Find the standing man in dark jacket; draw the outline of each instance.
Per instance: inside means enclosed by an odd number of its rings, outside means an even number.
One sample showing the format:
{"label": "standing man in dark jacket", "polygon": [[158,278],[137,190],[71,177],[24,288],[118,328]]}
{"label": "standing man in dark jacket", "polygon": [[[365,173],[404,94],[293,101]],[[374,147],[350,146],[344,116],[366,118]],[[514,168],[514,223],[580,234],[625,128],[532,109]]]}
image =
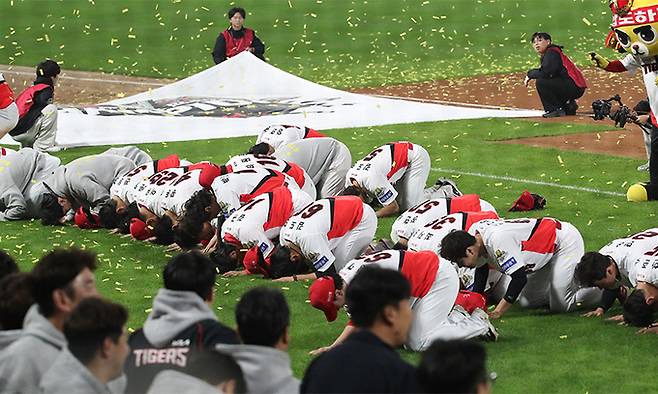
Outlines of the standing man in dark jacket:
{"label": "standing man in dark jacket", "polygon": [[128,382],[126,393],[145,393],[157,374],[166,369],[179,371],[185,373],[189,366],[190,357],[200,352],[214,349],[217,344],[238,344],[239,340],[235,331],[220,323],[211,308],[215,299],[215,287],[216,272],[213,264],[209,258],[198,252],[188,252],[173,257],[166,265],[163,272],[164,288],[160,289],[154,299],[152,309],[142,329],[136,331],[128,338],[131,351],[124,367]]}
{"label": "standing man in dark jacket", "polygon": [[575,65],[562,51],[563,47],[552,44],[551,36],[544,32],[537,32],[532,35],[531,42],[534,48],[541,57],[541,64],[540,68],[528,70],[524,83],[527,87],[530,80],[536,79],[536,88],[545,111],[543,117],[548,118],[575,115],[578,107],[576,100],[582,96],[587,87],[585,79],[581,72]]}
{"label": "standing man in dark jacket", "polygon": [[264,60],[265,47],[261,40],[256,36],[253,30],[243,26],[246,15],[244,8],[238,7],[233,7],[228,12],[228,17],[230,22],[230,26],[218,36],[212,53],[215,64],[218,64],[244,51],[249,51],[262,60]]}
{"label": "standing man in dark jacket", "polygon": [[407,342],[412,319],[412,313],[409,299],[411,292],[410,284],[402,274],[396,271],[373,266],[368,266],[359,270],[347,287],[345,294],[345,301],[350,313],[352,324],[357,328],[343,343],[325,352],[312,362],[307,369],[301,385],[300,393],[414,393],[419,391],[415,368],[401,359],[396,349]]}
{"label": "standing man in dark jacket", "polygon": [[55,141],[57,130],[57,107],[53,104],[54,96],[54,87],[61,71],[60,67],[54,60],[47,60],[38,64],[36,71],[36,78],[33,85],[24,90],[16,99],[19,115],[19,121],[15,128],[8,133],[14,140],[21,143],[22,147],[31,147],[38,151],[55,152],[60,150]]}

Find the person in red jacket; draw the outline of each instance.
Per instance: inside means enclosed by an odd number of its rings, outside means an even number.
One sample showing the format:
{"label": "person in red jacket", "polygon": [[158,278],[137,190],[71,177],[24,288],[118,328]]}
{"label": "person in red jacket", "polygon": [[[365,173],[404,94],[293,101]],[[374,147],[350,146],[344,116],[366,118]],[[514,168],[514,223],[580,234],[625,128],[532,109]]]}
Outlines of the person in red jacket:
{"label": "person in red jacket", "polygon": [[541,58],[541,64],[540,68],[528,70],[524,83],[527,87],[530,80],[536,80],[536,88],[545,111],[544,117],[548,118],[575,115],[578,107],[576,100],[584,94],[587,84],[581,72],[569,58],[562,51],[563,46],[553,45],[550,34],[543,32],[535,32],[531,38],[531,43]]}
{"label": "person in red jacket", "polygon": [[233,7],[228,12],[228,17],[230,22],[230,26],[218,36],[212,53],[215,64],[218,64],[244,51],[249,51],[262,60],[264,60],[265,47],[261,40],[256,36],[253,30],[243,26],[246,15],[244,8],[238,7]]}
{"label": "person in red jacket", "polygon": [[37,65],[36,72],[36,78],[33,84],[18,95],[15,100],[19,114],[19,120],[16,126],[9,133],[15,141],[19,142],[23,148],[28,147],[44,152],[55,152],[62,149],[56,145],[57,123],[57,106],[53,104],[54,96],[54,89],[61,71],[60,67],[54,60],[45,60]]}
{"label": "person in red jacket", "polygon": [[15,127],[18,121],[19,117],[18,109],[15,103],[14,94],[13,92],[5,80],[5,78],[1,72],[0,75],[0,139]]}

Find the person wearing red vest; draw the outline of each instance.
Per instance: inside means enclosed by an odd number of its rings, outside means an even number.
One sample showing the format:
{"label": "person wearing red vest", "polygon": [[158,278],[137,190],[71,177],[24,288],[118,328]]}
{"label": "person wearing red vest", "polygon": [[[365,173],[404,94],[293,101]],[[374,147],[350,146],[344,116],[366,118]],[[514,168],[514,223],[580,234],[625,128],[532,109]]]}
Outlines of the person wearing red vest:
{"label": "person wearing red vest", "polygon": [[30,147],[38,151],[53,152],[60,150],[56,145],[55,139],[57,131],[57,107],[53,104],[54,92],[54,87],[61,71],[60,67],[54,60],[47,60],[38,64],[36,71],[36,78],[33,85],[24,90],[15,100],[18,108],[19,116],[18,124],[9,133],[15,141],[20,142],[23,148]]}
{"label": "person wearing red vest", "polygon": [[1,72],[0,75],[0,138],[4,137],[7,133],[15,127],[19,118],[18,109],[16,105],[13,91],[11,89],[5,80],[5,78]]}
{"label": "person wearing red vest", "polygon": [[246,15],[244,8],[238,7],[233,7],[228,12],[228,17],[230,22],[230,26],[218,36],[212,53],[215,64],[218,64],[244,51],[249,51],[262,60],[264,60],[265,47],[261,40],[256,36],[253,30],[243,26]]}
{"label": "person wearing red vest", "polygon": [[576,100],[584,94],[587,85],[582,73],[568,57],[562,51],[562,46],[552,44],[551,36],[544,32],[537,32],[532,35],[531,42],[534,48],[541,57],[541,64],[540,68],[528,70],[524,83],[527,87],[530,80],[536,80],[536,88],[545,111],[544,117],[548,118],[575,115],[578,107]]}

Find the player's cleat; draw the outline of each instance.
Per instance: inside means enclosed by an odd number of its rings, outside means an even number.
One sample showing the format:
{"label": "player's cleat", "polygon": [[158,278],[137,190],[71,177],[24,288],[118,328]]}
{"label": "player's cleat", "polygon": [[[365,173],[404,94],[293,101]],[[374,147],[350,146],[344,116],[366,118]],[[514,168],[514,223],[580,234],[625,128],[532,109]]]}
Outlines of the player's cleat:
{"label": "player's cleat", "polygon": [[49,147],[45,149],[44,148],[44,152],[49,153],[56,153],[61,151],[65,148],[63,148],[60,146],[55,145],[50,147]]}
{"label": "player's cleat", "polygon": [[645,184],[641,183],[631,185],[627,191],[627,201],[634,202],[641,202],[648,201],[648,195],[646,187],[645,189]]}
{"label": "player's cleat", "polygon": [[479,319],[485,321],[488,326],[489,330],[486,334],[482,335],[483,339],[494,342],[498,340],[499,335],[496,329],[491,322],[487,313],[483,310],[477,307],[471,314],[471,316]]}
{"label": "player's cleat", "polygon": [[553,111],[547,112],[542,115],[543,118],[550,118],[561,117],[566,116],[566,111],[561,108],[558,109]]}
{"label": "player's cleat", "polygon": [[446,197],[454,197],[461,196],[462,192],[458,189],[456,184],[454,181],[444,178],[438,178],[434,185],[431,189],[436,192],[439,191],[443,191]]}
{"label": "player's cleat", "polygon": [[648,171],[649,171],[649,162],[646,163],[641,165],[637,167],[637,170],[641,172]]}

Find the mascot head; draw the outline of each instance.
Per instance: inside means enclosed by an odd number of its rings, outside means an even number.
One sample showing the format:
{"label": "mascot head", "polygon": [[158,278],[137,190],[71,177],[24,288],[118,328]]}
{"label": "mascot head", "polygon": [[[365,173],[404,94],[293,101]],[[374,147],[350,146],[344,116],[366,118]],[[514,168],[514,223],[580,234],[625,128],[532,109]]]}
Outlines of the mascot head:
{"label": "mascot head", "polygon": [[625,51],[644,58],[658,55],[658,0],[609,0],[609,4],[613,14],[612,26],[611,27],[616,36],[618,43]]}

